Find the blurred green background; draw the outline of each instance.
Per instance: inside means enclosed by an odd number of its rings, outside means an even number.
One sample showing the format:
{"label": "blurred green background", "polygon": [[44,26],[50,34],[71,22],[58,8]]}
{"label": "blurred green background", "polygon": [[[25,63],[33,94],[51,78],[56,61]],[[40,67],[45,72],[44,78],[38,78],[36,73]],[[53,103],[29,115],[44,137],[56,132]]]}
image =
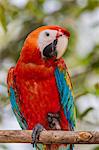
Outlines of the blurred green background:
{"label": "blurred green background", "polygon": [[[33,30],[38,27],[43,25],[52,24],[59,25],[65,27],[70,31],[71,35],[68,48],[64,56],[65,61],[69,69],[70,74],[72,79],[75,99],[75,103],[77,112],[77,130],[99,130],[99,0],[0,0],[0,129],[20,129],[12,112],[9,99],[7,93],[6,79],[8,70],[10,67],[15,65],[19,57],[20,52],[24,41],[28,34]],[[0,144],[0,150],[5,150],[3,149],[11,150],[15,150],[17,149],[22,150],[33,149],[30,147],[29,149],[28,145],[16,144]],[[93,145],[78,145],[80,146],[75,146],[75,150],[99,150],[99,146]]]}

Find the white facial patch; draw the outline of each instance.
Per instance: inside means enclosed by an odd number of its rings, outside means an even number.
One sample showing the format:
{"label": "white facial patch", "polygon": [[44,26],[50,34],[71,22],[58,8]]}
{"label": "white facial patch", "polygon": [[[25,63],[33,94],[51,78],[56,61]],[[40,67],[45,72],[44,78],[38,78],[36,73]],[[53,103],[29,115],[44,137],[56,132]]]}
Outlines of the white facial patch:
{"label": "white facial patch", "polygon": [[55,30],[45,30],[41,32],[38,39],[38,45],[41,52],[43,58],[43,54],[42,54],[45,47],[51,43],[56,39],[57,31]]}
{"label": "white facial patch", "polygon": [[57,59],[58,59],[63,56],[63,55],[66,50],[68,43],[68,37],[67,37],[64,35],[63,35],[59,37],[58,40],[56,48],[57,50]]}
{"label": "white facial patch", "polygon": [[63,33],[56,30],[55,30],[47,29],[49,30],[45,30],[41,32],[38,38],[38,44],[42,57],[45,57],[43,55],[43,51],[45,47],[52,43],[54,43],[52,42],[56,39],[57,35],[57,31],[58,33],[58,35],[63,35],[61,36],[59,36],[57,40],[56,50],[57,52],[57,59],[59,59],[64,53],[67,47],[68,43],[68,37],[67,37],[64,35],[63,34]]}

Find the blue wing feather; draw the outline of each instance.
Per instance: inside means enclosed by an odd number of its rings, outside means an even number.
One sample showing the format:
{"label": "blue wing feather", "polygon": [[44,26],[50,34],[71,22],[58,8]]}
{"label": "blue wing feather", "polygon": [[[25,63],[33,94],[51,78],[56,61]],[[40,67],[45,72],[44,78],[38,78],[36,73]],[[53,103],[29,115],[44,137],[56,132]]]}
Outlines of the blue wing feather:
{"label": "blue wing feather", "polygon": [[16,95],[14,90],[11,86],[10,88],[10,100],[13,111],[22,129],[27,129],[27,125],[26,121],[22,115],[20,111],[19,107],[16,101]]}
{"label": "blue wing feather", "polygon": [[64,115],[65,113],[66,118],[68,121],[71,129],[73,130],[75,126],[75,122],[74,111],[74,103],[72,93],[69,86],[66,81],[65,76],[64,69],[63,71],[59,71],[61,70],[57,67],[55,71],[55,76],[57,85],[60,95],[61,103],[64,110]]}

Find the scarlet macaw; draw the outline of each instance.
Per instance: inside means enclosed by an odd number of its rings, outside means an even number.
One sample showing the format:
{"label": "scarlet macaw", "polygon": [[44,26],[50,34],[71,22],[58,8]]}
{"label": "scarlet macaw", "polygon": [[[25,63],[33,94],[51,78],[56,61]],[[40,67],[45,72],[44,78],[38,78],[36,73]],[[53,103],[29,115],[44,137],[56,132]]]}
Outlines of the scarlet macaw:
{"label": "scarlet macaw", "polygon": [[[22,129],[27,129],[32,130],[38,123],[42,125],[46,130],[50,129],[51,130],[55,129],[60,130],[60,129],[65,130],[74,130],[75,124],[75,119],[74,104],[72,92],[72,87],[69,74],[66,66],[64,61],[62,57],[67,47],[70,34],[67,30],[58,26],[44,26],[40,27],[29,34],[29,35],[26,39],[20,55],[20,57],[15,67],[13,67],[9,70],[7,79],[8,87],[8,91],[10,95],[10,99],[13,111]],[[60,149],[73,150],[73,145],[59,145],[53,144],[50,146],[46,145],[45,149],[49,149],[55,150]],[[41,147],[43,150],[45,146],[37,145],[37,147]]]}

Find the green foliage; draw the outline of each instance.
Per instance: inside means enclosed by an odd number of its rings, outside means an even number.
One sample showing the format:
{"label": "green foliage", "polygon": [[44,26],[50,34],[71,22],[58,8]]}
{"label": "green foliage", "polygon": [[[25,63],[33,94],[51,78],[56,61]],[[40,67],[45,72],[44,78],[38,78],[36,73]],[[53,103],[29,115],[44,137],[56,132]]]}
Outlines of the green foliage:
{"label": "green foliage", "polygon": [[[32,1],[29,1],[25,7],[30,13],[32,13],[33,16],[37,15],[36,16],[38,19],[41,19],[43,16],[44,15],[44,12],[43,12],[42,5],[44,1],[40,0],[39,1],[35,1],[35,3],[32,2]],[[39,2],[40,1],[40,2]]]}
{"label": "green foliage", "polygon": [[0,144],[0,149],[4,150],[8,150],[7,146],[2,144]]}
{"label": "green foliage", "polygon": [[91,10],[96,9],[94,8],[99,7],[99,0],[87,0],[88,2],[87,7],[86,5],[86,9]]}
{"label": "green foliage", "polygon": [[97,146],[97,147],[92,150],[99,150],[99,146]]}
{"label": "green foliage", "polygon": [[98,97],[99,95],[99,83],[96,83],[95,86],[95,93]]}
{"label": "green foliage", "polygon": [[87,65],[88,65],[88,67],[92,68],[98,71],[99,71],[99,45],[95,45],[95,47],[94,47],[92,52],[88,53],[90,54],[88,55],[83,59],[82,60],[82,64]]}
{"label": "green foliage", "polygon": [[2,5],[0,5],[0,22],[2,25],[5,31],[7,31],[7,23],[5,14],[4,9]]}
{"label": "green foliage", "polygon": [[92,110],[94,109],[91,107],[89,107],[89,108],[85,110],[82,114],[79,115],[79,119],[82,119]]}

